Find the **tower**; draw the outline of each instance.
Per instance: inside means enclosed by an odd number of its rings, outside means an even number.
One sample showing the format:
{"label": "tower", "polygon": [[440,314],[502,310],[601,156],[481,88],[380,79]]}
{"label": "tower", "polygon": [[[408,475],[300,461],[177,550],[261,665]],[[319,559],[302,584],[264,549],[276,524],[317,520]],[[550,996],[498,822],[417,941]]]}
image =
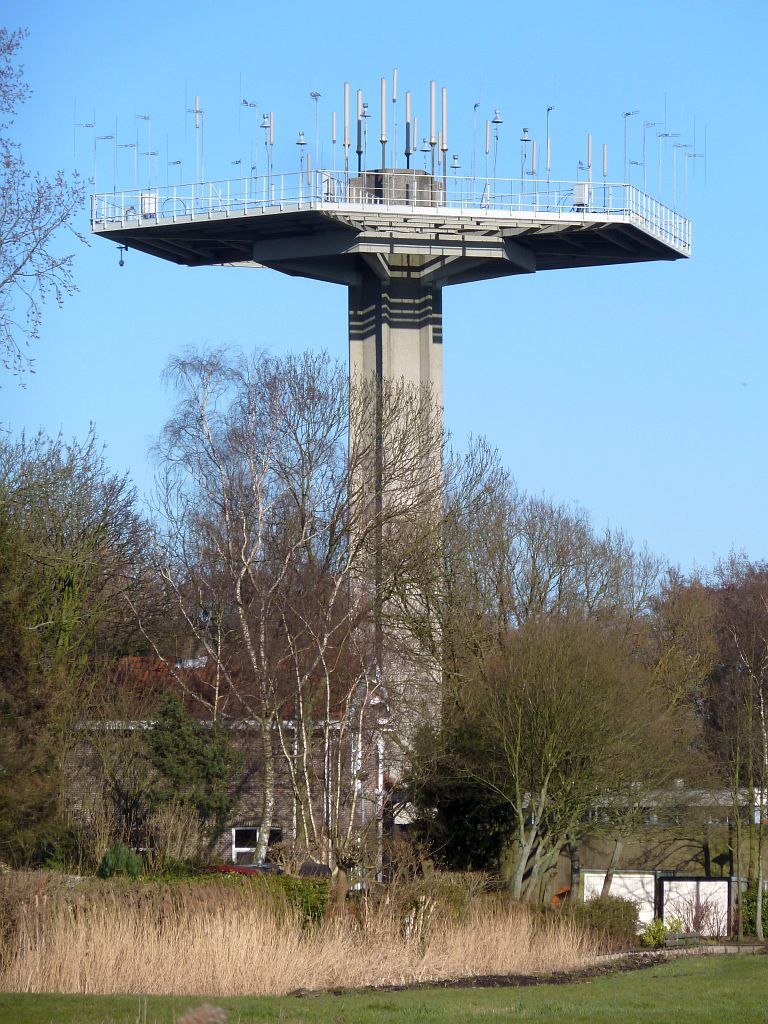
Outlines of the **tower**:
{"label": "tower", "polygon": [[[406,93],[405,167],[387,166],[386,97],[382,86],[381,167],[369,170],[363,167],[365,110],[358,92],[356,170],[350,171],[349,89],[345,86],[344,169],[313,169],[302,147],[302,170],[282,174],[272,170],[273,119],[264,115],[269,140],[267,174],[261,177],[158,187],[93,196],[91,229],[98,236],[183,266],[225,265],[268,268],[285,274],[343,285],[348,289],[349,370],[351,379],[400,380],[427,387],[442,410],[443,331],[442,290],[451,285],[546,271],[685,258],[691,254],[690,222],[626,182],[608,184],[605,154],[602,183],[592,183],[590,135],[587,181],[554,181],[549,176],[549,136],[546,177],[536,177],[536,145],[524,128],[519,180],[498,178],[487,173],[465,177],[447,173],[446,97],[443,89],[442,132],[436,132],[434,82],[430,91],[430,134],[424,139],[424,169],[410,167],[416,133]],[[491,149],[491,124],[498,130],[499,111],[486,125],[486,159]]]}

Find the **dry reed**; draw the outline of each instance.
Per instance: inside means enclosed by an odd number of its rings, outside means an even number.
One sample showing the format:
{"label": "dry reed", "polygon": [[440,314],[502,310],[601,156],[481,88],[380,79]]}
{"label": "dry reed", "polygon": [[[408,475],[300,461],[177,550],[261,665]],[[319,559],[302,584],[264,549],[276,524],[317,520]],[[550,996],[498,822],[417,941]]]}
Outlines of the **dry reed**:
{"label": "dry reed", "polygon": [[403,901],[384,902],[343,919],[331,919],[312,929],[303,928],[297,916],[246,891],[223,900],[217,908],[213,893],[196,905],[192,900],[159,902],[135,897],[134,889],[110,890],[100,898],[72,904],[54,900],[19,917],[13,936],[8,939],[0,971],[0,990],[29,992],[182,994],[212,996],[284,994],[294,990],[398,984],[489,974],[531,973],[570,969],[586,963],[599,952],[595,942],[569,922],[557,919],[542,922],[523,908],[479,900],[462,916],[441,913],[424,902],[410,903],[420,913],[402,916]]}

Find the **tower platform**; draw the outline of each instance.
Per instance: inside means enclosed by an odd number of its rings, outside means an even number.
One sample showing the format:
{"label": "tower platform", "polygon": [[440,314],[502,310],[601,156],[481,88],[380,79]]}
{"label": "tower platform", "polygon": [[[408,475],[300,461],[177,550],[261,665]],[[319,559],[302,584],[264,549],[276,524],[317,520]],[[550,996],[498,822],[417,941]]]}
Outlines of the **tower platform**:
{"label": "tower platform", "polygon": [[352,176],[324,171],[102,194],[92,197],[92,233],[133,249],[185,266],[231,265],[269,268],[286,274],[346,285],[349,290],[350,373],[403,378],[430,386],[442,407],[442,287],[456,284],[543,271],[685,258],[691,254],[691,222],[628,184],[434,177],[420,170],[383,169]]}

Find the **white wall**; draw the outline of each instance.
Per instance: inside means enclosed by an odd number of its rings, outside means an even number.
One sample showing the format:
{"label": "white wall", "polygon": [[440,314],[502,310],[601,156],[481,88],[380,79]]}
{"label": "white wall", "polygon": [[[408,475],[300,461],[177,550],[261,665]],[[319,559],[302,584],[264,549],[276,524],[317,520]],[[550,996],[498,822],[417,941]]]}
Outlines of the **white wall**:
{"label": "white wall", "polygon": [[[653,873],[645,872],[615,872],[609,895],[634,901],[638,907],[640,925],[652,921],[655,915],[655,877]],[[600,896],[606,872],[586,870],[582,872],[585,902],[592,898]]]}

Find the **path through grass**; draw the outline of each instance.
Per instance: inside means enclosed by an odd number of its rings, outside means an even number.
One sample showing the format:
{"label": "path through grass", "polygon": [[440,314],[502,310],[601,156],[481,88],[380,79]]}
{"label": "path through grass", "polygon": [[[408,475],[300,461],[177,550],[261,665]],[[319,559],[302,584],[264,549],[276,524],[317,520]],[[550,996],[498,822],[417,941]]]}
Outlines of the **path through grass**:
{"label": "path through grass", "polygon": [[[209,1001],[228,1010],[230,1024],[393,1024],[486,1024],[494,1020],[603,1024],[692,1024],[765,1024],[768,1020],[768,958],[763,956],[689,957],[650,969],[601,977],[576,984],[477,990],[427,990],[387,993],[360,992],[337,996],[214,999]],[[205,1001],[198,998],[119,996],[121,997],[0,994],[0,1022],[20,1024],[174,1024],[185,1011]]]}

